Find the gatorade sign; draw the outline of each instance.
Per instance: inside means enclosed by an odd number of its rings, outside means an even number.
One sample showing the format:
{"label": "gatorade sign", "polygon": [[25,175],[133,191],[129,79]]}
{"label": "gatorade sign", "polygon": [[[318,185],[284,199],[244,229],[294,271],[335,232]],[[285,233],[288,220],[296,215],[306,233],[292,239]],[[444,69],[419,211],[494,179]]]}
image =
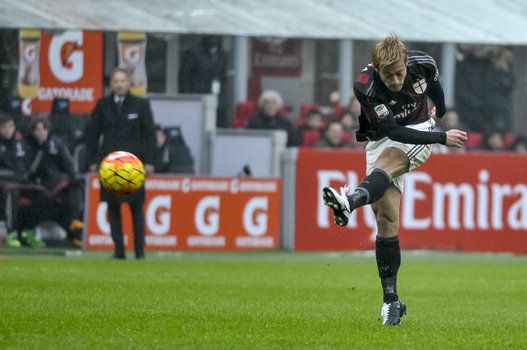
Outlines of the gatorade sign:
{"label": "gatorade sign", "polygon": [[[164,176],[151,176],[146,182],[145,224],[146,228],[146,250],[260,250],[277,249],[279,245],[279,228],[281,181],[276,179],[211,178]],[[87,204],[87,223],[85,240],[87,249],[113,249],[106,203],[99,201],[99,180],[93,175],[89,180]],[[126,247],[131,249],[133,245],[131,218],[128,206],[123,204],[123,225]]]}
{"label": "gatorade sign", "polygon": [[70,99],[70,109],[73,114],[89,114],[95,106],[97,100],[103,96],[103,57],[102,53],[103,45],[103,38],[102,33],[98,32],[66,31],[54,34],[45,33],[41,34],[40,69],[40,85],[37,96],[32,101],[32,112],[50,112],[52,99],[56,97],[66,98]]}

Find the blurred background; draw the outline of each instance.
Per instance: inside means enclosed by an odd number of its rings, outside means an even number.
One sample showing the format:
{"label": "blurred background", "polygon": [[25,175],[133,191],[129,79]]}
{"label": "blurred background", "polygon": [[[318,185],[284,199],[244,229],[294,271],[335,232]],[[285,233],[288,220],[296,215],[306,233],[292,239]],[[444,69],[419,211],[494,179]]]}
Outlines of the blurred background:
{"label": "blurred background", "polygon": [[[5,0],[0,2],[0,109],[13,116],[19,133],[25,134],[32,117],[50,118],[53,134],[65,141],[74,158],[79,172],[83,174],[84,129],[96,101],[107,92],[110,71],[118,66],[129,70],[132,78],[132,92],[150,99],[159,133],[158,144],[160,150],[167,138],[172,151],[179,155],[176,166],[167,167],[166,173],[200,176],[269,177],[285,180],[283,191],[294,199],[294,184],[287,182],[289,158],[296,165],[297,155],[308,149],[363,151],[364,145],[356,142],[354,133],[358,126],[359,105],[352,92],[353,80],[369,62],[373,44],[393,32],[405,40],[408,48],[427,52],[435,59],[439,68],[448,111],[447,116],[438,126],[442,129],[458,128],[469,132],[469,139],[464,149],[453,151],[437,144],[435,153],[493,152],[521,154],[527,152],[527,4],[519,0],[491,0],[483,4],[469,0],[424,1],[308,0],[271,1],[237,0],[123,1]],[[475,175],[476,182],[489,178]]]}

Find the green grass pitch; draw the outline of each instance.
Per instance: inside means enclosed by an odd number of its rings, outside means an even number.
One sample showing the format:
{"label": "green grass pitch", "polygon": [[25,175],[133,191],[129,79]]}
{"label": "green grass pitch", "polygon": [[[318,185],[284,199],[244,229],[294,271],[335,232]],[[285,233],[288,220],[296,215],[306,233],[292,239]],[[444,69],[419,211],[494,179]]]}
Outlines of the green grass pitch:
{"label": "green grass pitch", "polygon": [[408,306],[408,313],[399,327],[382,327],[380,319],[381,293],[373,253],[290,253],[286,252],[254,253],[149,253],[145,261],[112,261],[108,252],[86,253],[78,257],[52,255],[15,253],[4,248],[0,253],[0,349],[325,349],[527,349],[527,256],[415,252],[405,251],[399,278],[399,294]]}

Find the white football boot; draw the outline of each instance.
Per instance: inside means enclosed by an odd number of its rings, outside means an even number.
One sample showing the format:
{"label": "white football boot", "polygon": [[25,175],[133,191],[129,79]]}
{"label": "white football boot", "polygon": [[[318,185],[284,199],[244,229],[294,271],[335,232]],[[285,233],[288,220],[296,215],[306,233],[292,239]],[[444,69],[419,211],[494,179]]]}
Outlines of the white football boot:
{"label": "white football boot", "polygon": [[406,305],[399,300],[389,303],[384,303],[381,309],[381,315],[383,319],[383,325],[398,325],[401,323],[401,319],[406,312],[407,308]]}
{"label": "white football boot", "polygon": [[332,209],[334,214],[334,221],[337,225],[342,226],[347,226],[351,212],[350,205],[346,195],[349,188],[346,184],[346,186],[340,188],[340,194],[334,189],[330,187],[323,187],[323,196],[324,204]]}

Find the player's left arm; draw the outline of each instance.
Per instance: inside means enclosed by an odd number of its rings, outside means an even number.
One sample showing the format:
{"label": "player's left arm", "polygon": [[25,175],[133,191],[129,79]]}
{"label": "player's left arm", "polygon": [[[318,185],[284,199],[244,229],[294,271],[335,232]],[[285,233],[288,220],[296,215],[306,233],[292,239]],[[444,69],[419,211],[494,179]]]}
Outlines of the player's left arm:
{"label": "player's left arm", "polygon": [[439,71],[436,63],[433,57],[426,55],[426,58],[423,59],[420,65],[422,73],[425,75],[428,85],[427,95],[431,99],[435,106],[436,110],[435,116],[440,119],[444,116],[446,112],[446,108],[444,98],[444,93],[441,85],[439,79]]}
{"label": "player's left arm", "polygon": [[440,119],[443,118],[446,112],[446,108],[444,98],[444,93],[439,80],[431,82],[428,91],[428,95],[434,104],[436,109],[436,117]]}

